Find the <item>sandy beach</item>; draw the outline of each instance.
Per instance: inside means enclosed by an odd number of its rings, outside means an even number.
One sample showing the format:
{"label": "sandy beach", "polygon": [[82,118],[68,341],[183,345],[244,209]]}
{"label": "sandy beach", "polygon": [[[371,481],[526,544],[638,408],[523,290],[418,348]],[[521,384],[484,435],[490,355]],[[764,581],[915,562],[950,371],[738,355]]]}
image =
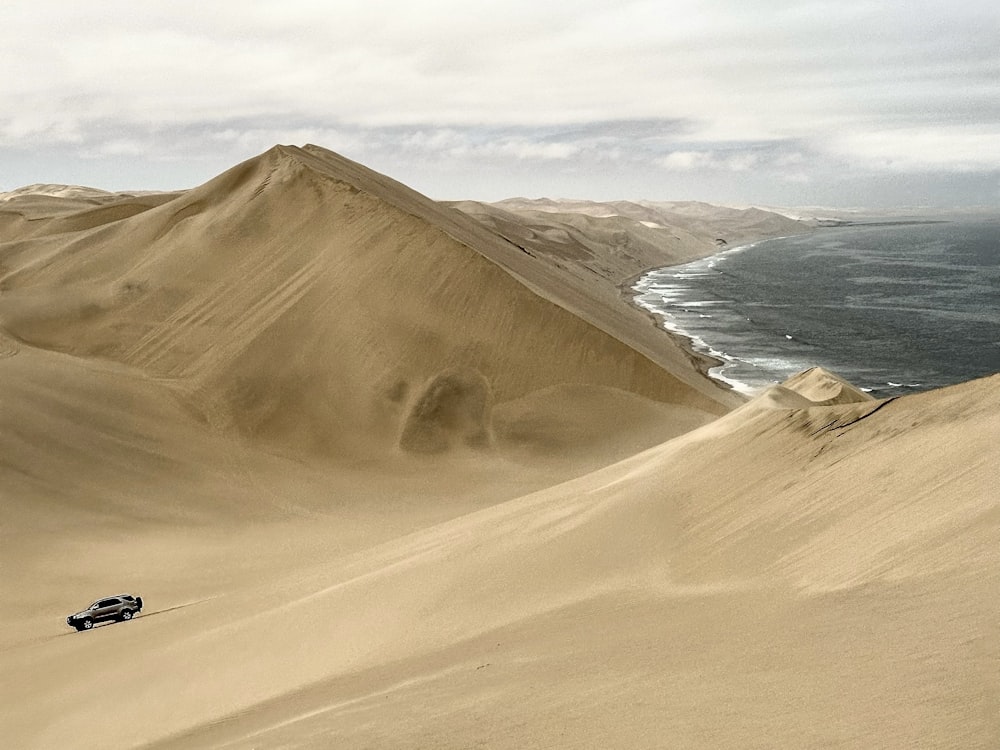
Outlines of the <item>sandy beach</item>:
{"label": "sandy beach", "polygon": [[[812,368],[750,399],[704,376],[706,362],[627,300],[631,281],[648,268],[693,260],[737,244],[813,229],[774,212],[690,205],[529,201],[440,203],[324,148],[278,146],[187,192],[130,194],[38,185],[0,199],[0,595],[0,747],[83,748],[99,739],[134,748],[442,748],[997,747],[1000,743],[1000,493],[1000,376],[880,402],[831,372]],[[146,607],[135,620],[74,632],[64,618],[98,598],[123,592],[142,595]]]}

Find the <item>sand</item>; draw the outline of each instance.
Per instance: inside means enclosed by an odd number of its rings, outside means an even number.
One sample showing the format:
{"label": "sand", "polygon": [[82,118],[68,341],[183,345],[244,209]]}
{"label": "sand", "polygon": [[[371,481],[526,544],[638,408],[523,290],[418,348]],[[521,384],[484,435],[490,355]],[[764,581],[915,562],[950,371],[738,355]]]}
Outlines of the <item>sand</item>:
{"label": "sand", "polygon": [[[120,747],[174,748],[483,747],[997,747],[1000,736],[1000,628],[996,615],[1000,550],[998,377],[888,401],[875,401],[833,374],[814,368],[748,401],[704,378],[683,348],[622,300],[620,285],[643,266],[676,261],[661,233],[669,219],[561,211],[548,223],[509,207],[444,206],[322,148],[277,147],[188,192],[158,196],[41,189],[0,202],[0,493],[0,706],[0,744],[14,748],[84,748],[97,738]],[[63,618],[99,597],[125,591],[144,596],[147,609],[135,620],[76,634]],[[676,222],[677,253],[710,253],[715,238]],[[749,233],[757,215],[737,219],[720,209],[718,226]]]}

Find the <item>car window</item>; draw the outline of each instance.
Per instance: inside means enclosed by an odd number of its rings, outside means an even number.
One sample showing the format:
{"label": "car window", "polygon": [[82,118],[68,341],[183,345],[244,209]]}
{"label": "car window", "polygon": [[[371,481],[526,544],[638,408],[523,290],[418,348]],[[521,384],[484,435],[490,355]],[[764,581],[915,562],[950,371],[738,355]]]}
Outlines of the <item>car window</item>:
{"label": "car window", "polygon": [[101,607],[107,607],[116,605],[120,603],[120,600],[116,599],[106,599],[108,600],[103,600],[100,604]]}

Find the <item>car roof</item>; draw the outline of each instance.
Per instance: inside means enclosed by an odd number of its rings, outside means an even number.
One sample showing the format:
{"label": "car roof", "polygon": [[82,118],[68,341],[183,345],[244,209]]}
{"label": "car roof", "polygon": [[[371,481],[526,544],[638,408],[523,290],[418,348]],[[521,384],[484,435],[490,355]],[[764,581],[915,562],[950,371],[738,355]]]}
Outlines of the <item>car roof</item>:
{"label": "car roof", "polygon": [[119,599],[126,598],[133,599],[135,598],[128,594],[116,594],[98,598],[92,603],[95,603],[109,599]]}

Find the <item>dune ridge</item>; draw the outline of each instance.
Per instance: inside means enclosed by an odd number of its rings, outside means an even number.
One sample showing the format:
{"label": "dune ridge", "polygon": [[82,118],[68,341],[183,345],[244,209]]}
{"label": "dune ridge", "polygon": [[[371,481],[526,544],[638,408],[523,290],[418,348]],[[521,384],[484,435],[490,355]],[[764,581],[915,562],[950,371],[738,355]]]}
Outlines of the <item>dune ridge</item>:
{"label": "dune ridge", "polygon": [[[501,226],[499,209],[440,205],[331,151],[278,146],[187,192],[144,199],[96,195],[101,204],[0,213],[0,597],[19,606],[0,610],[0,737],[17,748],[73,747],[97,735],[136,748],[498,747],[994,747],[1000,739],[1000,635],[994,603],[999,577],[1000,376],[879,402],[832,373],[813,367],[747,401],[710,383],[677,347],[616,296],[618,273],[663,249],[640,219],[559,217],[524,243],[524,216]],[[96,597],[125,591],[144,596],[147,610],[132,621],[73,633],[63,619]],[[617,257],[605,247],[619,230],[647,250]],[[675,207],[711,224],[704,206]]]}

